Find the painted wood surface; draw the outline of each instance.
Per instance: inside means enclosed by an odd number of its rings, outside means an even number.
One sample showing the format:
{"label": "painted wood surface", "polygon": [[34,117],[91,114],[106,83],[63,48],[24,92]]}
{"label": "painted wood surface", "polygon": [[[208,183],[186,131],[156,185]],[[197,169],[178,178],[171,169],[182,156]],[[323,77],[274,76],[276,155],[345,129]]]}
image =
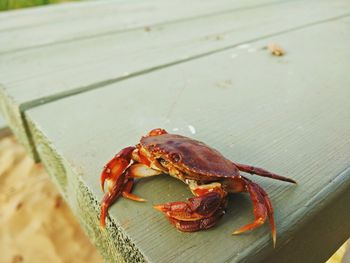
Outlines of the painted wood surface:
{"label": "painted wood surface", "polygon": [[[59,185],[64,196],[68,199],[90,235],[108,260],[113,261],[114,256],[124,256],[126,261],[175,262],[253,262],[268,260],[275,262],[322,262],[349,236],[350,232],[350,172],[349,168],[350,146],[349,73],[350,49],[349,16],[261,40],[255,41],[201,58],[122,81],[102,88],[66,98],[27,110],[26,115],[35,144],[42,160]],[[273,249],[268,224],[253,232],[238,236],[231,236],[231,232],[252,219],[251,205],[247,195],[233,195],[229,204],[228,212],[214,229],[190,234],[178,232],[169,223],[164,216],[152,209],[152,205],[164,202],[183,200],[191,194],[182,183],[166,176],[140,180],[136,186],[135,193],[147,199],[146,205],[122,199],[111,208],[106,232],[98,228],[98,204],[102,197],[98,178],[102,167],[120,148],[137,143],[138,138],[154,127],[164,127],[170,132],[183,134],[203,141],[219,150],[227,157],[236,161],[260,166],[297,180],[297,186],[252,176],[248,177],[260,184],[269,194],[273,202],[278,231],[277,248]],[[278,43],[287,51],[284,57],[273,57],[264,47],[269,43]]]}
{"label": "painted wood surface", "polygon": [[[83,89],[91,85],[101,85],[107,81],[113,82],[137,73],[174,63],[176,63],[247,42],[315,23],[319,23],[345,15],[349,15],[350,5],[348,1],[342,0],[334,2],[314,0],[306,3],[299,1],[235,11],[215,16],[198,18],[187,21],[165,24],[152,28],[147,32],[144,28],[130,32],[126,31],[87,40],[75,41],[71,43],[54,45],[48,48],[0,56],[1,60],[0,69],[2,73],[1,82],[10,95],[20,104],[36,101],[49,99],[63,93],[67,93],[72,90]],[[295,12],[298,12],[299,19],[295,19]],[[285,23],[280,23],[283,18]]]}
{"label": "painted wood surface", "polygon": [[46,7],[0,13],[0,53],[7,53],[35,47],[40,47],[63,42],[72,41],[77,39],[94,37],[132,29],[177,21],[192,19],[195,17],[210,16],[231,11],[243,9],[248,9],[255,6],[261,6],[284,2],[281,0],[266,0],[258,1],[254,0],[238,1],[222,0],[212,1],[206,0],[202,1],[196,0],[189,2],[184,0],[174,1],[155,0],[153,1],[142,1],[138,0],[134,1],[121,0],[113,1],[109,0],[107,1],[92,1],[76,3],[69,3]]}
{"label": "painted wood surface", "polygon": [[[32,143],[27,136],[26,128],[22,118],[23,111],[40,104],[91,89],[98,88],[107,84],[164,67],[183,62],[235,46],[242,45],[246,42],[294,30],[312,24],[325,22],[347,14],[350,5],[348,1],[312,1],[305,3],[301,1],[262,5],[248,8],[238,8],[241,4],[234,2],[236,7],[233,11],[229,9],[222,14],[194,18],[189,21],[179,21],[154,26],[148,31],[143,28],[132,31],[125,31],[89,39],[85,39],[19,52],[0,55],[1,89],[1,102],[3,110],[8,121],[19,139],[29,150],[33,151]],[[296,11],[300,19],[294,19]],[[252,2],[245,2],[246,7]]]}

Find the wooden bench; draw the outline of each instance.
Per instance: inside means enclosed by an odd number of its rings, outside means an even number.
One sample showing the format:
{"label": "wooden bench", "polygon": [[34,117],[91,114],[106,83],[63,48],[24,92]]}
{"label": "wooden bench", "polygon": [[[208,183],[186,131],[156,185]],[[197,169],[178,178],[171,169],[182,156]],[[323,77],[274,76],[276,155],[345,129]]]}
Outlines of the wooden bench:
{"label": "wooden bench", "polygon": [[[108,262],[256,262],[320,262],[328,258],[350,235],[350,112],[349,103],[350,19],[349,2],[345,0],[321,1],[194,1],[190,4],[183,0],[166,3],[162,0],[135,2],[125,0],[71,3],[11,12],[0,14],[0,101],[3,114],[14,133],[36,160],[42,161],[89,236]],[[277,247],[273,249],[268,225],[238,237],[230,233],[252,219],[251,203],[246,195],[232,195],[226,215],[214,229],[189,234],[176,231],[163,216],[152,208],[152,204],[183,200],[192,195],[182,183],[164,175],[141,181],[135,186],[135,193],[147,199],[145,204],[120,199],[110,210],[106,230],[101,230],[98,223],[99,203],[103,195],[99,186],[99,175],[102,167],[120,148],[137,143],[140,136],[156,126],[201,140],[215,147],[230,159],[263,167],[297,180],[297,186],[250,176],[268,192],[273,202],[278,232]],[[265,49],[268,43],[279,43],[286,51],[286,56],[274,57]]]}

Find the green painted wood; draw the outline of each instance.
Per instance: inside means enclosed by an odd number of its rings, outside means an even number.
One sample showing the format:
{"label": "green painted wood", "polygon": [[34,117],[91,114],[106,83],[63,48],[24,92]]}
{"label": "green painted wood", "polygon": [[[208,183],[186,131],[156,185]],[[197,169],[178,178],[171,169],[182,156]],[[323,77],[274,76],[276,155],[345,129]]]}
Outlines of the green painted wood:
{"label": "green painted wood", "polygon": [[[347,17],[254,42],[198,59],[136,77],[101,88],[46,104],[26,111],[30,129],[41,158],[87,230],[109,262],[114,262],[114,255],[123,256],[126,261],[171,262],[257,262],[267,260],[275,262],[322,262],[330,256],[336,246],[350,236],[350,213],[348,206],[350,195],[350,131],[349,86],[350,36],[349,32],[350,18]],[[255,176],[247,176],[257,182],[268,192],[273,203],[278,232],[277,247],[273,249],[268,225],[249,233],[238,236],[231,236],[231,232],[252,219],[251,205],[247,195],[232,195],[226,215],[215,228],[197,233],[182,233],[174,229],[164,216],[152,209],[152,205],[164,202],[183,200],[191,194],[182,183],[164,175],[138,181],[134,193],[148,199],[146,204],[121,199],[111,209],[106,231],[98,228],[98,204],[103,196],[99,186],[99,174],[103,165],[121,148],[138,142],[138,138],[154,127],[162,127],[170,131],[193,137],[212,145],[230,159],[244,163],[255,164],[297,180],[299,184],[295,186]],[[279,43],[287,52],[284,57],[273,57],[264,47],[271,42]]]}
{"label": "green painted wood", "polygon": [[[347,14],[344,10],[344,6],[350,7],[348,1],[341,0],[331,3],[327,1],[311,1],[304,9],[300,9],[301,2],[294,2],[233,12],[217,16],[200,18],[152,28],[150,32],[146,32],[142,29],[131,32],[120,33],[88,40],[77,41],[63,45],[55,45],[45,50],[45,56],[42,49],[18,54],[11,54],[1,57],[0,70],[3,72],[1,82],[9,92],[20,104],[41,99],[60,93],[106,81],[111,81],[170,63],[174,63],[204,54],[259,38],[290,30],[297,27]],[[299,11],[300,18],[295,20],[294,13],[289,10]],[[283,17],[286,23],[279,23]],[[261,16],[264,12],[269,16]]]}
{"label": "green painted wood", "polygon": [[264,0],[260,1],[252,0],[241,1],[219,0],[214,2],[207,0],[204,1],[196,0],[190,2],[184,0],[176,1],[152,0],[154,1],[129,1],[125,0],[113,1],[92,1],[76,3],[68,3],[60,5],[41,8],[35,8],[24,10],[13,11],[8,13],[0,13],[0,53],[18,51],[39,46],[40,47],[61,42],[71,41],[76,39],[93,37],[97,35],[106,35],[116,32],[158,24],[168,23],[174,21],[191,19],[194,17],[209,16],[230,11],[283,2],[283,0]]}
{"label": "green painted wood", "polygon": [[[315,23],[319,23],[346,14],[350,2],[342,0],[336,1],[310,1],[306,3],[299,1],[232,11],[220,15],[205,17],[200,17],[192,20],[160,25],[152,28],[149,33],[142,28],[137,30],[55,45],[48,47],[0,56],[0,81],[3,85],[0,89],[0,102],[10,125],[21,142],[32,152],[31,142],[26,133],[26,127],[21,117],[24,110],[46,102],[66,96],[102,86],[116,81],[163,67],[183,62],[256,39],[265,38],[271,35],[278,34]],[[294,19],[297,11],[299,19]]]}

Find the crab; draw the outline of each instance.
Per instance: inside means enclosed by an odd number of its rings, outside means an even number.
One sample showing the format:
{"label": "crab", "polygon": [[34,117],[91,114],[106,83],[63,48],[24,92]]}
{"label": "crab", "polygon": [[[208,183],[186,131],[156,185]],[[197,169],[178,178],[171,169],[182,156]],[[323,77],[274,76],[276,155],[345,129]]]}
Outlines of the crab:
{"label": "crab", "polygon": [[100,226],[105,228],[105,221],[109,207],[121,196],[135,201],[144,202],[144,199],[131,193],[136,178],[144,178],[163,174],[167,174],[180,180],[188,185],[194,196],[184,201],[167,203],[154,206],[157,210],[161,211],[178,230],[188,232],[203,230],[213,227],[225,213],[227,205],[228,194],[235,193],[247,192],[253,205],[254,221],[233,232],[233,234],[239,234],[260,227],[268,219],[271,227],[273,247],[276,243],[276,230],[272,204],[266,192],[257,184],[239,173],[244,172],[292,183],[297,183],[292,179],[281,176],[263,169],[248,165],[236,163],[229,160],[216,150],[199,141],[184,136],[167,133],[164,129],[157,128],[150,131],[147,135],[142,137],[137,145],[124,148],[111,160],[106,164],[101,174],[100,181],[103,192],[106,184],[107,190],[101,202],[100,219]]}

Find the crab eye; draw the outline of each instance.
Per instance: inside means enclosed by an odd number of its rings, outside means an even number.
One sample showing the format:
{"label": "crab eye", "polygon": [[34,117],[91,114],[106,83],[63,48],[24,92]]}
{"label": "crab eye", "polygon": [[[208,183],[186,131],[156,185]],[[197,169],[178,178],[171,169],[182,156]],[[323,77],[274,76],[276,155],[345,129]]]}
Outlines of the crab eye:
{"label": "crab eye", "polygon": [[169,163],[167,161],[162,158],[158,158],[157,160],[161,165],[165,166]]}
{"label": "crab eye", "polygon": [[172,155],[170,156],[172,161],[175,163],[179,162],[181,158],[179,154],[176,153],[172,153],[174,154],[170,154]]}

